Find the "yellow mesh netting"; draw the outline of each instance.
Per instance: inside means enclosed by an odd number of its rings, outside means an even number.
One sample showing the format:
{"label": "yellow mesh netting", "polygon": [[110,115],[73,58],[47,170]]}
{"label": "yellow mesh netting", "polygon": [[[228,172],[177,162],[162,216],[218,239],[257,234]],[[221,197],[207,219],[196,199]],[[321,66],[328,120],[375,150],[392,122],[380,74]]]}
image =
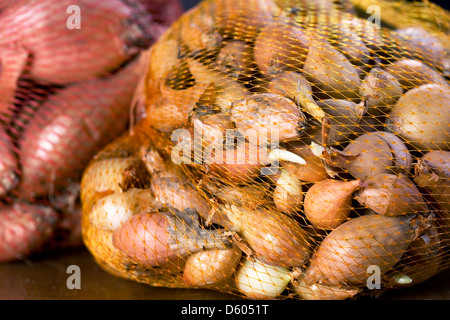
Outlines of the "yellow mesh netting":
{"label": "yellow mesh netting", "polygon": [[417,285],[448,267],[449,247],[448,185],[449,123],[448,43],[449,13],[427,2],[411,3],[392,1],[280,1],[262,0],[243,1],[205,0],[181,17],[146,54],[148,66],[133,106],[145,110],[130,130],[98,154],[84,173],[81,186],[83,239],[99,265],[107,271],[120,277],[156,286],[212,289],[256,299],[337,299],[356,298],[374,291]]}

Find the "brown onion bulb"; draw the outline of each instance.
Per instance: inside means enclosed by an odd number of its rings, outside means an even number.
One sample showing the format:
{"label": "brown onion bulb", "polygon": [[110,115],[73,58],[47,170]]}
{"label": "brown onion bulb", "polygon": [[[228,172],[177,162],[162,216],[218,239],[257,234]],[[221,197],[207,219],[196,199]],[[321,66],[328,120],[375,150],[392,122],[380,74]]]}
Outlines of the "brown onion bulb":
{"label": "brown onion bulb", "polygon": [[262,28],[256,38],[254,46],[254,58],[259,69],[264,76],[271,78],[280,73],[287,70],[297,71],[301,70],[309,49],[311,41],[310,37],[305,30],[296,25],[292,25],[281,22],[269,23]]}
{"label": "brown onion bulb", "polygon": [[229,239],[230,235],[222,232],[203,229],[198,222],[198,217],[195,212],[190,210],[182,212],[172,209],[174,212],[144,212],[133,216],[113,233],[113,246],[143,267],[152,267],[163,265],[180,257],[206,249],[226,249],[231,247],[231,243]]}
{"label": "brown onion bulb", "polygon": [[363,185],[360,180],[343,181],[332,179],[325,179],[314,184],[305,194],[304,207],[304,212],[309,221],[315,226],[326,229],[333,229],[335,228],[347,220],[352,208],[351,204],[352,200],[352,196],[355,191]]}
{"label": "brown onion bulb", "polygon": [[328,144],[334,144],[345,141],[351,135],[352,135],[360,122],[364,113],[366,112],[367,108],[364,101],[358,104],[348,100],[332,99],[326,99],[317,102],[318,106],[322,109],[328,118],[330,119],[328,137]]}
{"label": "brown onion bulb", "polygon": [[310,183],[314,183],[325,179],[330,178],[325,167],[321,158],[314,154],[309,145],[303,146],[296,146],[288,149],[291,152],[297,154],[305,160],[306,164],[301,164],[293,162],[281,161],[281,165],[285,170],[299,179],[299,180]]}
{"label": "brown onion bulb", "polygon": [[450,212],[450,201],[449,197],[450,191],[450,151],[433,150],[428,152],[418,160],[415,166],[415,174],[414,181],[418,186],[426,189],[440,205],[442,209]]}
{"label": "brown onion bulb", "polygon": [[341,165],[347,169],[350,174],[356,178],[363,179],[370,178],[382,173],[407,173],[411,170],[412,161],[411,154],[401,139],[394,134],[387,132],[379,131],[375,132],[370,132],[360,136],[348,144],[344,150],[345,154],[356,156],[356,158]]}
{"label": "brown onion bulb", "polygon": [[300,279],[292,281],[292,287],[294,291],[298,294],[300,298],[307,300],[343,300],[348,299],[353,297],[362,291],[361,289],[356,286],[352,287],[348,286],[332,285],[323,285],[319,283],[315,283],[311,285],[307,285],[304,281],[304,276],[300,276]]}
{"label": "brown onion bulb", "polygon": [[396,78],[403,87],[404,90],[407,91],[413,88],[418,87],[422,85],[433,83],[444,85],[448,85],[446,80],[435,70],[427,65],[417,60],[413,60],[403,59],[405,60],[400,60],[388,65],[383,69]]}
{"label": "brown onion bulb", "polygon": [[367,215],[354,218],[342,224],[332,231],[323,241],[317,249],[305,274],[305,284],[310,285],[317,283],[324,285],[346,285],[350,284],[359,285],[366,284],[368,279],[368,267],[374,265],[379,267],[381,275],[388,271],[397,263],[411,243],[415,238],[415,234],[410,217],[404,216],[389,217],[378,215]]}
{"label": "brown onion bulb", "polygon": [[256,65],[253,60],[253,49],[250,43],[238,40],[232,40],[232,41],[225,43],[219,52],[216,59],[217,68],[233,79],[242,81],[244,83],[248,81],[252,81],[255,76],[257,69]]}
{"label": "brown onion bulb", "polygon": [[295,176],[288,173],[285,169],[281,169],[281,173],[276,182],[276,186],[273,192],[273,199],[276,209],[281,212],[288,214],[294,214],[300,210],[303,202],[304,194],[303,194],[301,181]]}
{"label": "brown onion bulb", "polygon": [[355,66],[350,63],[346,57],[325,40],[314,40],[311,44],[310,48],[303,67],[303,73],[310,82],[320,89],[320,93],[329,98],[342,99],[352,99],[360,97],[358,92],[360,83],[359,73]]}
{"label": "brown onion bulb", "polygon": [[280,212],[263,208],[261,209],[249,210],[233,205],[225,205],[221,209],[236,229],[239,234],[250,246],[259,260],[270,265],[279,266],[301,266],[306,262],[310,252],[307,236],[305,232],[294,219],[287,216]]}
{"label": "brown onion bulb", "polygon": [[183,279],[188,285],[199,286],[205,286],[217,284],[227,279],[231,278],[237,267],[242,255],[242,251],[236,246],[229,249],[215,249],[200,251],[189,256],[186,262],[183,274]]}
{"label": "brown onion bulb", "polygon": [[230,148],[212,150],[211,154],[211,158],[206,161],[206,165],[207,171],[211,178],[217,179],[230,182],[234,184],[247,184],[253,182],[260,174],[263,166],[269,163],[266,151],[252,143],[244,142],[236,145],[230,146]]}
{"label": "brown onion bulb", "polygon": [[399,82],[395,77],[388,72],[379,68],[373,68],[364,78],[361,83],[360,91],[360,95],[365,98],[368,109],[368,113],[373,114],[385,114],[390,111],[395,103],[400,97],[402,95],[403,91]]}
{"label": "brown onion bulb", "polygon": [[181,43],[188,47],[192,56],[196,56],[200,54],[208,54],[219,50],[223,39],[221,35],[215,26],[214,20],[212,16],[195,8],[189,15],[185,15],[184,19],[180,19],[180,25],[179,27]]}
{"label": "brown onion bulb", "polygon": [[238,130],[248,137],[249,141],[260,144],[270,141],[283,141],[293,139],[300,137],[300,133],[306,124],[306,117],[293,101],[283,96],[269,93],[261,93],[233,102],[231,109],[231,118],[234,122]]}
{"label": "brown onion bulb", "polygon": [[160,202],[162,205],[166,205],[174,208],[180,211],[184,211],[188,209],[195,209],[202,218],[206,219],[210,216],[211,207],[207,199],[205,199],[197,189],[189,181],[181,179],[177,177],[171,177],[154,175],[151,180],[151,191],[152,191],[156,201]]}
{"label": "brown onion bulb", "polygon": [[287,71],[281,73],[273,78],[269,83],[266,90],[271,93],[282,95],[294,101],[302,107],[305,112],[311,115],[318,120],[321,121],[325,114],[323,110],[316,103],[312,95],[312,87],[310,83],[301,73],[293,71]]}
{"label": "brown onion bulb", "polygon": [[424,199],[414,183],[414,182],[404,175],[384,174],[380,174],[364,181],[368,185],[355,194],[355,199],[360,203],[377,213],[382,215],[391,216],[410,214],[429,211],[427,205]]}
{"label": "brown onion bulb", "polygon": [[400,136],[411,146],[419,150],[425,151],[436,150],[449,150],[450,132],[450,109],[447,107],[450,100],[450,87],[446,84],[427,84],[413,89],[403,94],[397,102],[388,116],[386,123],[388,128]]}

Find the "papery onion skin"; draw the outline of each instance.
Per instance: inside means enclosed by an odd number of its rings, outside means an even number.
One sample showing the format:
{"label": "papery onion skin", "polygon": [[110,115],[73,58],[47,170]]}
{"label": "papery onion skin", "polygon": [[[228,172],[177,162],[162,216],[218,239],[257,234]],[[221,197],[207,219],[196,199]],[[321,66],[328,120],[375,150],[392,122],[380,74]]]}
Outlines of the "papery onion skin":
{"label": "papery onion skin", "polygon": [[272,211],[265,209],[246,210],[246,209],[232,205],[225,208],[224,213],[238,231],[241,236],[250,246],[260,261],[271,265],[284,267],[301,266],[307,261],[311,250],[308,235],[300,226],[296,220],[278,211]]}
{"label": "papery onion skin", "polygon": [[450,146],[449,139],[450,131],[449,127],[450,119],[450,109],[446,107],[450,98],[450,86],[447,84],[438,84],[434,83],[420,86],[409,91],[402,95],[387,117],[387,127],[405,140],[407,144],[414,148],[425,152],[432,150],[449,150]]}
{"label": "papery onion skin", "polygon": [[268,299],[275,298],[281,294],[285,290],[290,280],[289,269],[282,267],[276,267],[269,265],[257,260],[252,261],[247,257],[244,261],[239,269],[238,269],[235,280],[237,288],[249,298],[258,299]]}
{"label": "papery onion skin", "polygon": [[344,181],[332,179],[325,179],[314,184],[305,194],[304,207],[305,215],[311,223],[317,227],[328,229],[333,229],[335,228],[347,220],[351,210],[352,195],[356,190],[362,186],[362,181],[358,179],[349,181]]}
{"label": "papery onion skin", "polygon": [[192,253],[207,249],[225,249],[231,246],[227,235],[223,235],[216,231],[211,231],[198,227],[195,220],[189,219],[185,221],[183,216],[178,216],[171,213],[149,212],[143,212],[133,216],[125,223],[113,233],[113,246],[126,255],[132,260],[143,266],[148,267],[160,266]]}
{"label": "papery onion skin", "polygon": [[199,286],[205,286],[217,284],[231,277],[235,271],[241,258],[242,254],[241,250],[236,246],[229,249],[223,249],[221,250],[217,249],[201,251],[193,254],[187,259],[183,275],[183,279],[188,285]]}
{"label": "papery onion skin", "polygon": [[415,237],[415,232],[407,216],[390,217],[378,215],[367,215],[354,218],[342,224],[335,229],[325,238],[316,251],[305,274],[305,283],[309,285],[316,283],[331,285],[350,284],[358,285],[365,284],[368,277],[367,268],[372,265],[378,266],[382,275],[396,264]]}

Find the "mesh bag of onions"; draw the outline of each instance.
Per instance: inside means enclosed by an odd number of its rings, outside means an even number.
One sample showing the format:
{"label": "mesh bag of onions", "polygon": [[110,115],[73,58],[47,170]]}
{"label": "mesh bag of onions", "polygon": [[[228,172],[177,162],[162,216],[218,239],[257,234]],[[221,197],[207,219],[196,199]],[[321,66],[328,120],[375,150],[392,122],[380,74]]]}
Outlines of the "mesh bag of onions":
{"label": "mesh bag of onions", "polygon": [[93,156],[127,129],[131,114],[130,107],[142,70],[140,57],[182,12],[180,2],[155,0],[113,0],[103,1],[81,0],[0,0],[0,263],[26,259],[37,253],[82,246],[81,229],[81,204],[79,195],[81,174]]}
{"label": "mesh bag of onions", "polygon": [[133,127],[99,152],[85,170],[81,181],[82,225],[83,240],[98,264],[106,271],[119,277],[151,285],[178,288],[207,288],[251,299],[353,299],[376,292],[417,285],[449,267],[449,149],[450,97],[448,47],[449,13],[432,4],[385,1],[271,0],[205,0],[179,18],[145,54],[147,65],[135,99],[143,111]]}

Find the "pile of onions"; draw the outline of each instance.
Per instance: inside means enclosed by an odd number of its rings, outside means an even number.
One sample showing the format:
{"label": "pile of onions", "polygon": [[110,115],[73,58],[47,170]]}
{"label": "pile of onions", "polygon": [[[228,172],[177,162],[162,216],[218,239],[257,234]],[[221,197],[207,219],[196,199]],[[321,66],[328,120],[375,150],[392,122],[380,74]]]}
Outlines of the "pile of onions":
{"label": "pile of onions", "polygon": [[[181,3],[177,0],[161,2],[141,0],[120,0],[104,1],[76,0],[1,1],[0,11],[0,199],[2,222],[0,226],[0,262],[22,259],[42,251],[82,245],[81,222],[80,182],[83,171],[97,152],[125,131],[134,117],[133,104],[140,104],[139,99],[133,99],[147,61],[140,60],[142,55],[182,13]],[[132,169],[127,173],[129,178],[136,172]]]}
{"label": "pile of onions", "polygon": [[135,97],[143,106],[145,116],[133,128],[96,155],[84,172],[81,185],[85,242],[102,266],[115,275],[159,286],[215,289],[254,299],[348,299],[371,293],[368,282],[376,276],[384,290],[416,284],[447,268],[449,243],[448,186],[449,116],[450,86],[442,63],[433,63],[432,55],[440,56],[439,44],[426,55],[427,44],[412,40],[411,47],[392,30],[376,28],[342,9],[335,1],[212,0],[202,2],[173,25],[149,51],[139,94]]}

